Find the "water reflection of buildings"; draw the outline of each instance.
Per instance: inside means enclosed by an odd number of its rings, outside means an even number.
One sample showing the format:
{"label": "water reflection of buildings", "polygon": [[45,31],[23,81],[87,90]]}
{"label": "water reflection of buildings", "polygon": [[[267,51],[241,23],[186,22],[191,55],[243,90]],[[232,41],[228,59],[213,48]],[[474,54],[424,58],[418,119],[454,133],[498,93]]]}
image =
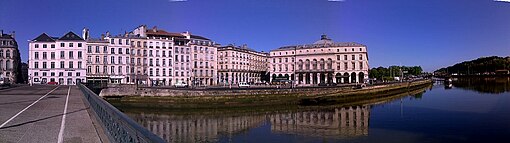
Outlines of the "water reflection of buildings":
{"label": "water reflection of buildings", "polygon": [[295,112],[291,113],[270,115],[271,129],[273,132],[278,133],[293,134],[309,136],[330,137],[334,138],[351,137],[366,135],[368,135],[369,120],[370,112],[370,106],[355,106],[351,107],[339,108],[329,111],[317,111]]}
{"label": "water reflection of buildings", "polygon": [[454,78],[453,82],[452,82],[454,87],[459,88],[476,91],[482,93],[498,94],[501,93],[510,92],[510,77],[474,77],[470,78]]}
{"label": "water reflection of buildings", "polygon": [[147,114],[141,114],[127,114],[133,118],[133,119],[152,132],[166,140],[168,142],[216,142],[219,135],[230,135],[248,130],[248,129],[260,126],[266,120],[265,115],[252,115],[240,116],[218,117],[214,117],[186,115],[169,115]]}

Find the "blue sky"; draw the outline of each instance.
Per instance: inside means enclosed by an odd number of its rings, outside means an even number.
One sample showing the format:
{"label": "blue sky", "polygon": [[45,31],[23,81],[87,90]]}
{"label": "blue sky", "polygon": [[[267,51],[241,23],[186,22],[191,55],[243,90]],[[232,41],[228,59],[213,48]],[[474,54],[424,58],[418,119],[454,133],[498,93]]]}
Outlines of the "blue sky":
{"label": "blue sky", "polygon": [[175,32],[189,31],[194,34],[205,36],[221,44],[246,44],[253,49],[266,51],[287,45],[312,43],[320,38],[320,34],[326,34],[336,42],[358,42],[368,46],[370,67],[397,65],[420,65],[428,72],[451,64],[484,56],[510,56],[510,3],[498,2],[491,0],[345,0],[341,2],[330,2],[326,0],[188,0],[184,2],[174,2],[170,0],[8,0],[0,0],[0,29],[7,31],[15,31],[23,62],[28,58],[28,41],[45,32],[53,36],[61,36],[70,30],[80,34],[83,27],[88,27],[91,31],[92,36],[97,37],[103,32],[123,33],[143,24]]}

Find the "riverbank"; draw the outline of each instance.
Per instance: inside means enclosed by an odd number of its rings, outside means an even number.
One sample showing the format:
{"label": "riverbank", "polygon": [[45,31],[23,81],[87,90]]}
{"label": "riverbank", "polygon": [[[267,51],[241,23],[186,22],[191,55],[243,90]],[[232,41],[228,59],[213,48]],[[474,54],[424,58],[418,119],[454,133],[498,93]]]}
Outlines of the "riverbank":
{"label": "riverbank", "polygon": [[[360,103],[364,101],[379,98],[383,98],[398,94],[412,92],[416,90],[422,90],[431,85],[432,80],[420,80],[420,81],[397,83],[367,87],[362,89],[332,88],[295,89],[272,89],[273,91],[266,90],[262,92],[254,90],[232,91],[221,91],[230,94],[220,95],[182,96],[125,96],[118,98],[106,98],[112,105],[117,106],[140,108],[177,109],[204,108],[246,107],[263,106],[269,107],[284,106],[287,108],[290,106],[316,106],[331,105],[347,103]],[[232,92],[239,92],[245,94],[231,95]]]}

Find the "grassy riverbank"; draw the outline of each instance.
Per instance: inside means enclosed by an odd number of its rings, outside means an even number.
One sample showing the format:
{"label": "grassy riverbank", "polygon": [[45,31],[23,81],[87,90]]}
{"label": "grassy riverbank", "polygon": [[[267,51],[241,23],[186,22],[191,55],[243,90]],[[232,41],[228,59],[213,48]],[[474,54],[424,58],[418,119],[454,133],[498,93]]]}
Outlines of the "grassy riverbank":
{"label": "grassy riverbank", "polygon": [[265,95],[267,94],[253,95],[225,96],[167,96],[163,97],[151,96],[128,96],[120,98],[111,98],[107,99],[112,105],[117,106],[139,108],[175,109],[207,109],[214,108],[249,107],[289,108],[297,108],[305,106],[311,107],[314,106],[334,105],[356,103],[360,104],[366,101],[396,96],[403,93],[409,95],[408,93],[417,90],[422,91],[431,84],[431,80],[427,80],[409,83],[400,83],[378,88],[356,89],[343,90],[335,93],[321,94],[312,95],[294,94]]}

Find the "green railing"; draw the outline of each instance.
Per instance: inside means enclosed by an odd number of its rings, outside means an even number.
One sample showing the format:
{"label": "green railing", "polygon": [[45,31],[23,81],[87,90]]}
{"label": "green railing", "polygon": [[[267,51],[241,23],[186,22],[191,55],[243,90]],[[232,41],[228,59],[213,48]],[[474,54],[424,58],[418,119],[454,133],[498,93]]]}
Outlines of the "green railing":
{"label": "green railing", "polygon": [[165,141],[145,128],[141,126],[133,120],[126,115],[121,112],[82,84],[77,85],[82,91],[97,119],[101,125],[104,129],[110,142],[119,143],[164,143]]}

